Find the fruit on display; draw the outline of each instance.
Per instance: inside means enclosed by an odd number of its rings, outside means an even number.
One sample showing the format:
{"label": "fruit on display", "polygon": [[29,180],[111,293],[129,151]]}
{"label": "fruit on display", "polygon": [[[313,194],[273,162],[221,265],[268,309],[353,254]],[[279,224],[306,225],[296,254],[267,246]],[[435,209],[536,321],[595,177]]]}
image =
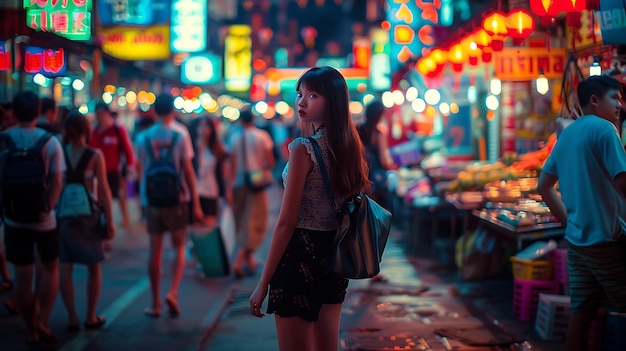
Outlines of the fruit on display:
{"label": "fruit on display", "polygon": [[463,170],[458,173],[457,177],[450,185],[450,191],[454,192],[470,190],[481,190],[486,184],[497,181],[506,180],[512,180],[522,178],[535,177],[542,168],[556,142],[556,135],[554,132],[549,138],[545,146],[538,150],[524,154],[518,156],[515,152],[508,152],[504,154],[500,160],[492,164],[485,164],[477,163],[469,165]]}

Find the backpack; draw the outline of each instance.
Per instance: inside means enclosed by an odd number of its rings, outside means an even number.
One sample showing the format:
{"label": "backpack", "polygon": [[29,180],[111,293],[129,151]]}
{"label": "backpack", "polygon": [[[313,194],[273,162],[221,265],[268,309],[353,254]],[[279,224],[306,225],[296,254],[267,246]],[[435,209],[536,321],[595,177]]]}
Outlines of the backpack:
{"label": "backpack", "polygon": [[66,165],[65,184],[57,203],[56,214],[60,228],[76,230],[81,233],[96,234],[97,237],[102,238],[106,236],[106,214],[103,208],[95,199],[84,184],[84,175],[88,164],[94,154],[92,149],[86,149],[81,156],[75,168],[72,167],[65,149],[63,148]]}
{"label": "backpack", "polygon": [[174,133],[170,144],[167,150],[159,150],[159,158],[156,159],[149,137],[145,139],[150,165],[146,172],[145,178],[146,186],[146,193],[149,206],[156,207],[171,207],[180,204],[181,200],[181,187],[180,178],[173,159],[172,151],[180,133]]}
{"label": "backpack", "polygon": [[47,176],[43,153],[43,148],[53,135],[46,132],[33,146],[17,148],[11,137],[7,135],[3,140],[6,147],[0,158],[2,174],[2,205],[5,215],[16,222],[27,223],[36,223],[40,221],[40,214],[50,211],[47,194]]}

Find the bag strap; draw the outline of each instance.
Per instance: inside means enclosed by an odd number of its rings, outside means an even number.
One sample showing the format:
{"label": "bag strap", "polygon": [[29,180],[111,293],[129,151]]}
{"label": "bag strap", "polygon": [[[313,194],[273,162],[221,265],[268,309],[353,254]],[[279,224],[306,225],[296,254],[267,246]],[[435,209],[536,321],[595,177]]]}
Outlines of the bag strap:
{"label": "bag strap", "polygon": [[246,141],[246,131],[245,126],[242,132],[242,150],[244,158],[244,171],[247,172],[248,170],[247,168],[248,164],[247,160]]}
{"label": "bag strap", "polygon": [[[147,137],[145,139],[145,146],[147,150],[149,158],[151,163],[155,163],[156,157],[153,150],[151,142],[151,138]],[[174,132],[169,146],[166,152],[165,157],[166,159],[170,159],[175,144],[178,138],[178,132]],[[159,160],[160,158],[161,154],[160,156],[159,154]]]}
{"label": "bag strap", "polygon": [[334,192],[333,192],[328,173],[319,145],[313,137],[310,136],[306,138],[311,142],[313,147],[314,151],[320,170],[324,183],[325,188],[333,209],[336,209],[335,202]]}
{"label": "bag strap", "polygon": [[37,142],[33,145],[33,148],[40,151],[42,150],[44,146],[52,136],[52,134],[48,132],[46,132],[43,136],[39,138]]}
{"label": "bag strap", "polygon": [[178,132],[174,132],[171,142],[166,152],[165,157],[166,159],[170,160],[172,159],[172,155],[175,144],[178,138],[179,134]]}
{"label": "bag strap", "polygon": [[95,152],[90,148],[85,149],[81,155],[75,167],[71,166],[70,158],[65,147],[63,147],[63,152],[66,164],[66,182],[77,182],[82,183],[84,179],[84,174],[89,163]]}

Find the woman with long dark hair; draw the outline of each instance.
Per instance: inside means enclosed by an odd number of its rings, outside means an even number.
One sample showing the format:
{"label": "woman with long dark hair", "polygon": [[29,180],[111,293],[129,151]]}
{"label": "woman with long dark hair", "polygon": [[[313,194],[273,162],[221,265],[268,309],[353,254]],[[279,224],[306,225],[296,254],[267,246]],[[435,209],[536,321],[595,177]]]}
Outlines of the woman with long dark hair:
{"label": "woman with long dark hair", "polygon": [[86,265],[88,270],[87,291],[87,309],[84,323],[85,329],[93,329],[102,327],[105,322],[104,317],[97,316],[96,311],[102,284],[102,278],[101,263],[104,259],[102,239],[111,240],[115,234],[112,206],[112,197],[107,178],[104,158],[102,152],[87,145],[90,134],[90,126],[86,117],[74,109],[67,116],[64,122],[63,147],[68,170],[76,168],[82,162],[87,162],[82,178],[87,189],[103,207],[107,220],[107,234],[106,238],[99,237],[93,233],[82,232],[72,227],[73,223],[66,223],[60,219],[59,226],[61,240],[60,263],[60,285],[61,295],[69,316],[68,331],[76,331],[80,329],[79,320],[74,301],[74,288],[72,278],[73,265],[77,263]]}
{"label": "woman with long dark hair", "polygon": [[230,157],[219,136],[214,119],[209,116],[198,118],[195,123],[195,142],[197,150],[197,155],[196,159],[197,167],[197,189],[204,217],[204,225],[213,226],[217,220],[219,204],[218,199],[223,196],[227,203],[232,205],[232,189]]}
{"label": "woman with long dark hair", "polygon": [[[326,267],[336,232],[339,226],[335,212],[326,192],[319,166],[310,139],[300,137],[291,142],[289,161],[283,173],[285,189],[281,208],[263,272],[257,286],[250,299],[250,311],[253,316],[262,317],[261,306],[269,291],[268,313],[275,314],[277,333],[280,350],[338,350],[340,316],[348,281],[327,271]],[[338,71],[330,67],[308,69],[298,81],[296,87],[297,94],[296,103],[299,118],[304,125],[310,125],[313,130],[312,138],[318,143],[329,174],[335,196],[334,203],[340,204],[363,191],[369,183],[367,177],[368,171],[363,148],[350,114],[348,89],[344,78]]]}

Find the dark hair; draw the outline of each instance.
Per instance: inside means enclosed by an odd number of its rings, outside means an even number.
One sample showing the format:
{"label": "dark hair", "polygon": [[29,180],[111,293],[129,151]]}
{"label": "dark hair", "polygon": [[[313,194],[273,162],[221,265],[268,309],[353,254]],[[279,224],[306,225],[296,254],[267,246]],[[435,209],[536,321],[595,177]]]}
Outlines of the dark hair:
{"label": "dark hair", "polygon": [[87,141],[90,134],[90,127],[89,122],[85,116],[77,110],[71,110],[65,119],[64,125],[63,144],[68,144],[77,141],[81,136],[85,136]]}
{"label": "dark hair", "polygon": [[105,110],[106,112],[110,112],[110,110],[109,105],[101,101],[97,103],[96,102],[95,109],[96,113],[99,110]]}
{"label": "dark hair", "polygon": [[326,99],[326,118],[324,132],[328,140],[331,163],[330,176],[335,193],[340,196],[348,196],[358,194],[369,184],[368,175],[368,166],[364,154],[364,149],[352,120],[349,108],[349,94],[345,79],[335,68],[327,67],[314,67],[305,72],[298,80],[296,86],[298,91],[303,84],[307,89],[317,92]]}
{"label": "dark hair", "polygon": [[40,114],[42,115],[48,112],[49,111],[54,111],[56,107],[56,103],[54,99],[47,97],[45,97],[41,99],[41,109]]}
{"label": "dark hair", "polygon": [[174,108],[173,103],[174,99],[173,99],[172,95],[166,93],[162,93],[157,96],[154,105],[154,109],[157,116],[165,116],[171,113]]}
{"label": "dark hair", "polygon": [[584,108],[590,103],[591,96],[602,97],[610,90],[620,90],[621,87],[619,81],[611,77],[604,75],[597,76],[592,76],[579,83],[577,90],[577,97],[582,108]]}
{"label": "dark hair", "polygon": [[223,144],[220,141],[216,125],[215,124],[214,117],[209,116],[206,116],[196,119],[195,128],[193,128],[196,140],[200,138],[199,131],[199,127],[200,123],[205,122],[209,130],[209,134],[205,140],[203,140],[204,144],[209,148],[212,154],[218,156],[216,157],[221,158],[226,155],[226,151]]}
{"label": "dark hair", "polygon": [[252,113],[250,109],[242,109],[240,112],[239,120],[241,123],[248,124],[252,123],[254,119],[254,115]]}
{"label": "dark hair", "polygon": [[366,106],[365,115],[365,120],[362,128],[359,128],[359,134],[364,144],[368,145],[371,141],[371,136],[376,132],[376,128],[382,117],[385,111],[385,107],[382,102],[377,100],[372,102]]}
{"label": "dark hair", "polygon": [[16,94],[13,100],[14,115],[19,122],[30,122],[37,119],[40,113],[40,100],[38,96],[34,92],[30,91],[23,91]]}

